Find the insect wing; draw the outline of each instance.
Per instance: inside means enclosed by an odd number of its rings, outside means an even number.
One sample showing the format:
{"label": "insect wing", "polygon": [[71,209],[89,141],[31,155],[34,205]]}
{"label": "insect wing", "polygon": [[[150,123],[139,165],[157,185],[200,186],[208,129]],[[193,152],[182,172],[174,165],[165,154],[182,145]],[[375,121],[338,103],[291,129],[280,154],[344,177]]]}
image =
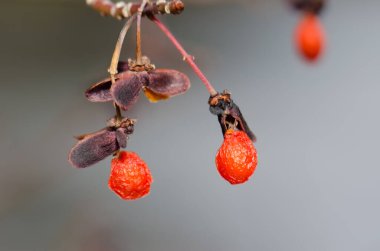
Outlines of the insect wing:
{"label": "insect wing", "polygon": [[80,140],[77,143],[71,150],[69,154],[69,162],[75,167],[80,168],[84,168],[92,165],[104,159],[119,149],[119,146],[116,139],[116,135],[115,131],[110,130],[106,128],[102,130],[85,136]]}

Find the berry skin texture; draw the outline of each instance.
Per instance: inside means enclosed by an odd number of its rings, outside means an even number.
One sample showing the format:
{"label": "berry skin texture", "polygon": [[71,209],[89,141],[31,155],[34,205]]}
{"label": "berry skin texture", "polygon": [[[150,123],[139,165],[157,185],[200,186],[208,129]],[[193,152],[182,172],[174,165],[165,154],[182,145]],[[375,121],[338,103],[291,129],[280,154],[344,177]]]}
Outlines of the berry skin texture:
{"label": "berry skin texture", "polygon": [[258,161],[257,156],[257,152],[252,142],[246,133],[242,131],[236,131],[229,129],[225,134],[223,143],[218,152],[216,156],[216,165],[219,172],[221,176],[233,185],[237,184],[241,184],[247,181],[254,172],[257,166]]}
{"label": "berry skin texture", "polygon": [[325,47],[325,37],[323,29],[319,21],[318,17],[314,14],[310,13],[306,13],[299,24],[296,30],[295,35],[295,42],[300,53],[305,59],[311,62],[316,61]]}
{"label": "berry skin texture", "polygon": [[109,180],[109,188],[117,194],[124,200],[133,200],[138,199],[144,197],[149,194],[151,184],[153,181],[150,171],[146,163],[135,153],[131,152],[121,151],[118,156],[112,159],[111,166],[111,172]]}

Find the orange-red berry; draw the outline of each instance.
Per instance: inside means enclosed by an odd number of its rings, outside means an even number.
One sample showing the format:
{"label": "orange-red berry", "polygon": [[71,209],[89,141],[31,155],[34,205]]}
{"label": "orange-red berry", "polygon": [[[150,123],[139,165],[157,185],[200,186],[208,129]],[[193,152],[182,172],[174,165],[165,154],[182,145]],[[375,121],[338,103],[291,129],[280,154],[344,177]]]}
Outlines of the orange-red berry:
{"label": "orange-red berry", "polygon": [[131,152],[121,151],[118,156],[113,159],[111,163],[111,172],[109,180],[109,187],[117,194],[123,199],[128,200],[132,200],[141,198],[149,194],[151,184],[153,181],[150,171],[146,163],[135,153]]}
{"label": "orange-red berry", "polygon": [[225,133],[224,137],[224,141],[218,152],[216,156],[216,165],[218,170],[222,177],[232,184],[240,184],[246,182],[254,172],[258,163],[257,154],[256,150],[252,142],[245,132],[241,131],[235,131],[231,129]]}
{"label": "orange-red berry", "polygon": [[295,41],[299,51],[304,58],[310,61],[315,61],[320,55],[325,45],[325,39],[323,29],[320,23],[318,18],[315,14],[311,13],[306,13],[299,24],[296,30],[295,35]]}

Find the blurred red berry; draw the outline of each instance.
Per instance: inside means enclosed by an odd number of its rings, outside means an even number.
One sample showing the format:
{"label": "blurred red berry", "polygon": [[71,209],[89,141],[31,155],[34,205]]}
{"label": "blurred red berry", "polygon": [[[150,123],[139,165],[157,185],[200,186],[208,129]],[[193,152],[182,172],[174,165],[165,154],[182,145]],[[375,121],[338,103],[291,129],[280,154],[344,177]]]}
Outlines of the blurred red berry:
{"label": "blurred red berry", "polygon": [[240,184],[246,182],[254,172],[258,163],[256,150],[251,140],[245,132],[241,131],[235,131],[230,129],[225,132],[224,141],[218,152],[216,156],[216,165],[218,170],[222,177],[232,184]]}
{"label": "blurred red berry", "polygon": [[306,59],[310,61],[315,61],[320,55],[325,45],[325,39],[323,29],[320,23],[318,18],[315,14],[311,13],[306,13],[298,25],[295,35],[295,41],[299,51],[304,57]]}
{"label": "blurred red berry", "polygon": [[149,194],[151,184],[153,180],[149,169],[145,162],[135,153],[131,152],[121,151],[118,156],[113,159],[111,163],[111,172],[109,180],[109,187],[117,194],[123,199],[128,200],[132,200],[141,198]]}

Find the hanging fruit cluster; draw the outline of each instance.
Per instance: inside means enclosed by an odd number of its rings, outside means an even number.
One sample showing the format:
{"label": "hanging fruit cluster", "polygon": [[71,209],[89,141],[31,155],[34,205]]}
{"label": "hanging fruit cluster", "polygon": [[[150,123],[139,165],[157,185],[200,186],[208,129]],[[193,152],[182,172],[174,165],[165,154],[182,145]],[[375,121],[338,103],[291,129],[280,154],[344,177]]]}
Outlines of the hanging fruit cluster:
{"label": "hanging fruit cluster", "polygon": [[[73,167],[82,168],[90,166],[112,155],[111,170],[109,181],[109,188],[121,198],[127,200],[139,199],[149,194],[153,179],[146,163],[135,153],[120,150],[127,147],[127,141],[134,131],[136,120],[122,116],[122,111],[129,111],[137,101],[142,91],[151,103],[163,100],[185,93],[190,87],[189,78],[181,72],[171,69],[156,69],[147,56],[142,56],[141,43],[141,17],[146,16],[158,26],[180,52],[185,60],[199,77],[210,93],[209,106],[211,113],[217,115],[224,137],[224,142],[216,157],[216,165],[221,176],[232,184],[238,184],[246,182],[256,169],[257,163],[257,154],[253,143],[256,138],[249,128],[238,107],[233,101],[229,92],[225,91],[218,93],[195,63],[193,57],[188,54],[174,36],[161,21],[156,18],[156,14],[180,14],[184,8],[184,4],[180,0],[152,2],[145,0],[140,3],[128,3],[120,2],[115,4],[107,0],[87,0],[87,4],[91,6],[100,13],[127,20],[118,38],[109,69],[109,77],[92,85],[85,93],[86,98],[92,102],[112,102],[116,110],[116,115],[108,120],[106,127],[96,132],[76,137],[78,141],[69,154],[69,161]],[[123,41],[129,29],[137,18],[136,42],[136,57],[125,62],[119,60]]]}
{"label": "hanging fruit cluster", "polygon": [[302,16],[300,21],[296,29],[295,34],[295,43],[298,51],[307,61],[312,62],[316,61],[319,58],[325,47],[325,36],[324,31],[319,19],[319,16],[325,5],[325,0],[290,0],[293,7],[298,11],[302,12]]}

